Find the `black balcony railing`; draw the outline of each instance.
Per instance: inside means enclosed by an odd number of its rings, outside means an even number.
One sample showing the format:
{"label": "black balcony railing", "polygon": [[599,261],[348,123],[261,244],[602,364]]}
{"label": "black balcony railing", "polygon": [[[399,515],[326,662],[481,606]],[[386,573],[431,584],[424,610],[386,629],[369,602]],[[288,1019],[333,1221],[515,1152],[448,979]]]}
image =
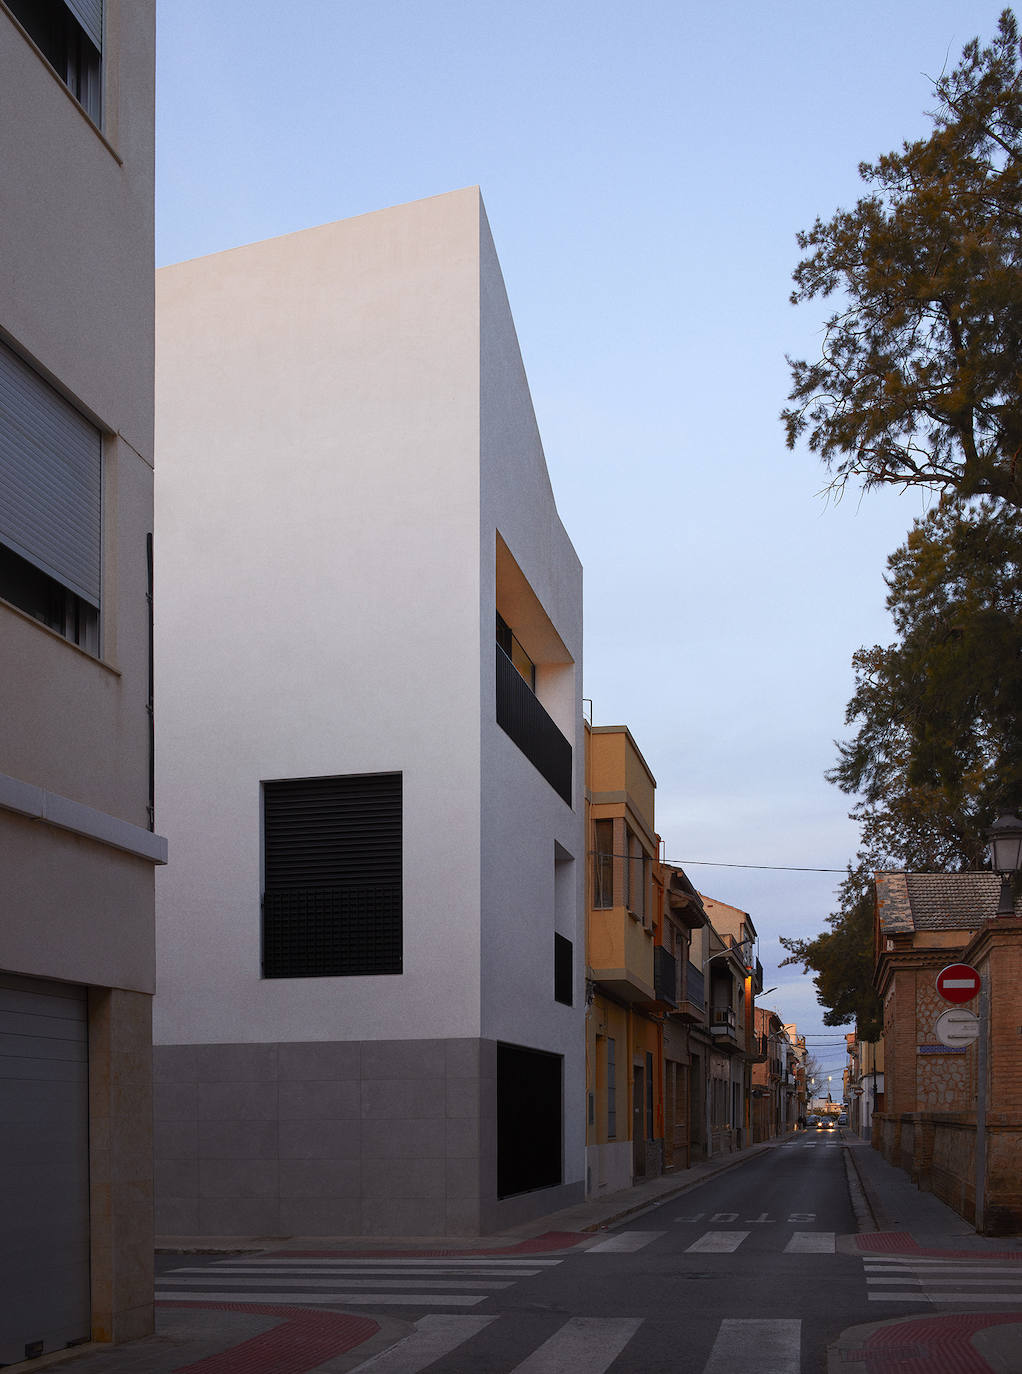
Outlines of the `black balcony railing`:
{"label": "black balcony railing", "polygon": [[521,676],[504,650],[496,645],[496,722],[510,737],[533,765],[568,805],[572,805],[572,747]]}
{"label": "black balcony railing", "polygon": [[686,970],[686,996],[688,1001],[699,1007],[703,1007],[705,1002],[704,975],[702,971],[689,961]]}
{"label": "black balcony railing", "polygon": [[716,1007],[711,1010],[710,1020],[711,1028],[715,1030],[724,1030],[734,1032],[736,1025],[736,1017],[734,1009],[730,1007]]}
{"label": "black balcony railing", "polygon": [[676,960],[665,947],[657,945],[654,949],[654,992],[657,1000],[667,1002],[674,1006],[677,1000],[677,985]]}

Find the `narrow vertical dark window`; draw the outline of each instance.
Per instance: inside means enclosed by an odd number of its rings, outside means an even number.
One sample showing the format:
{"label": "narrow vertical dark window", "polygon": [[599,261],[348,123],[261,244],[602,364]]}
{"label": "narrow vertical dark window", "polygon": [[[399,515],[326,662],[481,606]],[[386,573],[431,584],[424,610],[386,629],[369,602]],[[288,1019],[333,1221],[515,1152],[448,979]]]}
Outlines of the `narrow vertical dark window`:
{"label": "narrow vertical dark window", "polygon": [[555,932],[554,937],[554,996],[556,1001],[571,1006],[573,1002],[573,942]]}
{"label": "narrow vertical dark window", "polygon": [[264,816],[263,975],[268,978],[401,974],[402,970],[402,776],[395,773],[267,781],[263,785]]}

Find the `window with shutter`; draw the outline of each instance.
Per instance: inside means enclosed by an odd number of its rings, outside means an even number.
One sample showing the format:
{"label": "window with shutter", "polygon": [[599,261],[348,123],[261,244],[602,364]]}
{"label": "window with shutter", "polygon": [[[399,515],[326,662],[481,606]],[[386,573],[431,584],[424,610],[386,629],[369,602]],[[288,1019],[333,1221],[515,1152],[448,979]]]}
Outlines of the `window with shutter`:
{"label": "window with shutter", "polygon": [[96,124],[102,124],[102,102],[103,0],[4,0],[9,8],[60,78]]}
{"label": "window with shutter", "polygon": [[102,435],[94,425],[6,345],[0,344],[0,596],[81,646],[98,654],[102,532]]}
{"label": "window with shutter", "polygon": [[263,845],[262,976],[272,978],[401,974],[402,963],[402,775],[397,773],[278,780],[263,782]]}

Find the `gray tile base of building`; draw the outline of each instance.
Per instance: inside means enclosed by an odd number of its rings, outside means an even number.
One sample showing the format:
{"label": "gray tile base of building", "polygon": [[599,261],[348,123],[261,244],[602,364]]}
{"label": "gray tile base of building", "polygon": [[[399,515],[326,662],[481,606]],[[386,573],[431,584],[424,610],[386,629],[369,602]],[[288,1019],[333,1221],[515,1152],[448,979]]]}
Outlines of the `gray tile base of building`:
{"label": "gray tile base of building", "polygon": [[409,1236],[474,1236],[491,1234],[580,1201],[584,1190],[581,1182],[547,1188],[503,1199],[497,1199],[497,1044],[486,1039],[176,1045],[154,1046],[157,1237]]}

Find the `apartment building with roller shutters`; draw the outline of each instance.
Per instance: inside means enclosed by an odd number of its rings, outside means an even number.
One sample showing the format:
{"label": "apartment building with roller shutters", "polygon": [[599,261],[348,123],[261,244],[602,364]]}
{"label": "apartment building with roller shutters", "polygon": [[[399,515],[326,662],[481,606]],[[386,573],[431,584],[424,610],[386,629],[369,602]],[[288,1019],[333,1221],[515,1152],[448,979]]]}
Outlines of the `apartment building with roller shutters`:
{"label": "apartment building with roller shutters", "polygon": [[0,5],[0,181],[3,185],[0,304],[0,874],[0,1364],[12,1363],[83,1341],[132,1339],[152,1330],[151,996],[154,984],[154,868],[166,858],[166,844],[153,830],[150,636],[152,531],[153,326],[153,115],[154,5],[151,0],[4,0]]}
{"label": "apartment building with roller shutters", "polygon": [[160,605],[157,640],[161,817],[176,857],[158,885],[156,1056],[157,1231],[162,1235],[480,1234],[548,1212],[582,1196],[584,1183],[582,880],[581,568],[557,513],[505,289],[478,189],[472,188],[168,267],[157,274]]}

